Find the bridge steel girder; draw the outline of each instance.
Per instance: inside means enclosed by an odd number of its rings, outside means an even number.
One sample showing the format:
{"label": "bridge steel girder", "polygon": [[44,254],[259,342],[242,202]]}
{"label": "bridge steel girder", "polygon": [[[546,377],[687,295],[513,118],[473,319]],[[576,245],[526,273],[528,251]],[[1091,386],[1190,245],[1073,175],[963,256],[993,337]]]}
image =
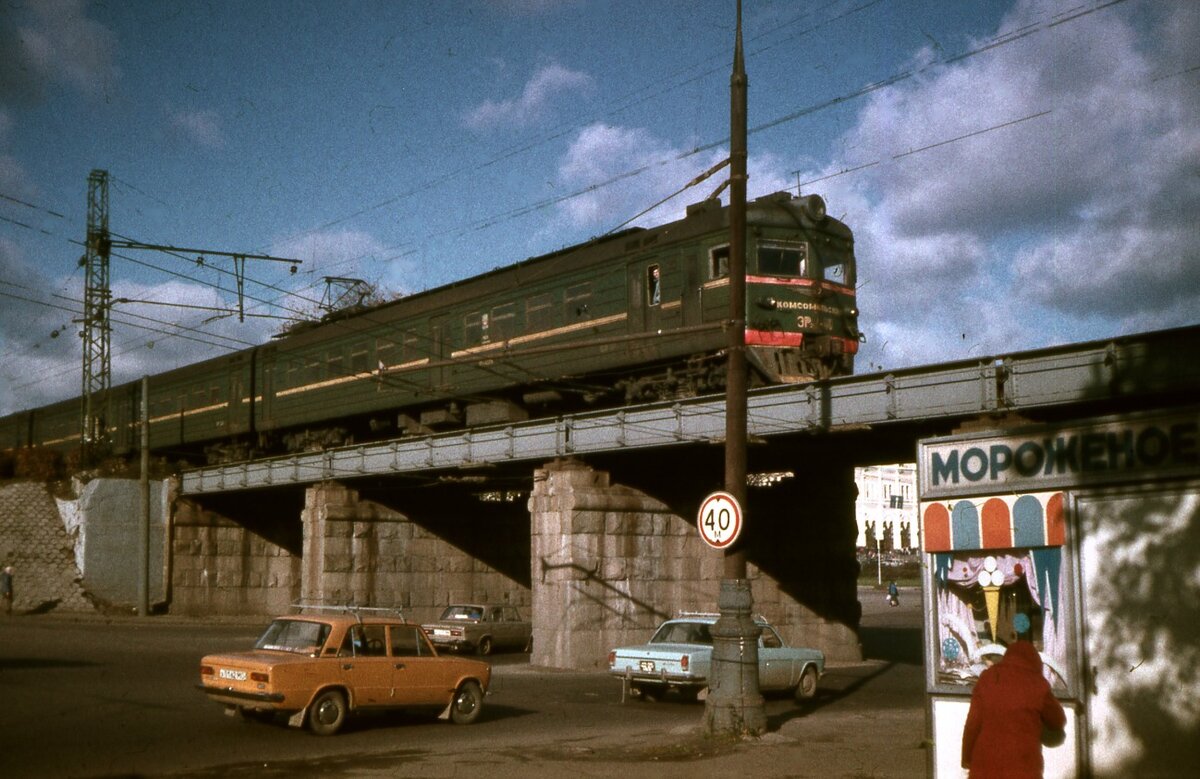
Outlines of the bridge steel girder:
{"label": "bridge steel girder", "polygon": [[[788,434],[846,431],[895,424],[1054,409],[1077,409],[1079,413],[1190,404],[1200,391],[1200,325],[1099,341],[829,380],[805,385],[776,386],[752,391],[748,399],[748,435],[755,440]],[[723,441],[725,433],[723,394],[417,437],[261,460],[186,470],[181,474],[181,495],[197,495],[403,473],[468,469],[504,463],[541,463],[558,458]]]}

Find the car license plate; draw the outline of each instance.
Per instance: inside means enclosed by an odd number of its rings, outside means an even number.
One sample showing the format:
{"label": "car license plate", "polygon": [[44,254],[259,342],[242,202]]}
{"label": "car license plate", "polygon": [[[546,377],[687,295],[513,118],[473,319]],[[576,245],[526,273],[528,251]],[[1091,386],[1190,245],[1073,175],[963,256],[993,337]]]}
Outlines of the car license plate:
{"label": "car license plate", "polygon": [[432,632],[436,636],[449,636],[449,630],[436,629]]}
{"label": "car license plate", "polygon": [[240,681],[245,681],[247,677],[247,673],[243,671],[227,669],[221,668],[223,669],[219,669],[219,675],[221,679]]}
{"label": "car license plate", "polygon": [[655,662],[651,660],[643,660],[639,662],[639,668],[641,672],[646,673],[653,673],[655,670]]}

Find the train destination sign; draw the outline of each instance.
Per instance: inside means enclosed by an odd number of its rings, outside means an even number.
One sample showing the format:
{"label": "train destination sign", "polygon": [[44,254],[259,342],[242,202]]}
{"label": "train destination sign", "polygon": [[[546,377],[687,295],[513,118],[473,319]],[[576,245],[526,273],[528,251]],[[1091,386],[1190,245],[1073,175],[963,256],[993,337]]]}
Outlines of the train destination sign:
{"label": "train destination sign", "polygon": [[701,537],[710,546],[717,549],[725,549],[734,543],[740,534],[742,526],[742,510],[736,498],[728,492],[715,492],[708,496],[701,505],[697,521]]}
{"label": "train destination sign", "polygon": [[1058,428],[1052,426],[1001,436],[923,441],[918,449],[923,498],[973,493],[1019,490],[1028,491],[1087,484],[1099,480],[1107,482],[1200,472],[1200,412],[1180,416],[1108,418],[1089,425]]}

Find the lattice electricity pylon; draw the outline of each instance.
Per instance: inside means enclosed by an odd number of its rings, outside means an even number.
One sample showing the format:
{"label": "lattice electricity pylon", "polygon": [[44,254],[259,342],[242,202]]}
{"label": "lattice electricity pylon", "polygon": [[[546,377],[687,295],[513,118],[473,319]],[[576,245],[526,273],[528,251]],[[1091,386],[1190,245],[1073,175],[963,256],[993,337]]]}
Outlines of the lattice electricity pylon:
{"label": "lattice electricity pylon", "polygon": [[[293,275],[300,260],[253,254],[222,252],[112,239],[109,229],[108,194],[108,172],[94,169],[88,179],[88,216],[86,253],[79,263],[86,267],[86,278],[82,335],[83,342],[81,446],[87,458],[109,439],[105,416],[111,382],[111,333],[110,316],[112,304],[109,270],[111,248],[120,248],[157,250],[174,254],[187,253],[208,254],[233,258],[237,284],[239,321],[244,321],[244,299],[245,263],[247,259],[289,263]],[[198,257],[197,262],[203,265],[203,257]]]}
{"label": "lattice electricity pylon", "polygon": [[108,172],[103,170],[93,170],[88,177],[88,200],[86,253],[81,261],[86,270],[84,304],[81,335],[83,340],[82,377],[81,442],[85,449],[94,447],[108,437],[103,410],[111,383],[111,328],[109,322],[111,292],[109,282],[110,247],[108,200]]}

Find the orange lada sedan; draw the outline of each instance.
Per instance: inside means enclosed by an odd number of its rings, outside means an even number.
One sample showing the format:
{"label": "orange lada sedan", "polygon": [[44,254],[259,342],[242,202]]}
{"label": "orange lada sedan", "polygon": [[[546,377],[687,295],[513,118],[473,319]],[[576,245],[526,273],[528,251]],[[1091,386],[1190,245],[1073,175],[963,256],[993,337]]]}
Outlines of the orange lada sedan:
{"label": "orange lada sedan", "polygon": [[317,735],[333,735],[353,712],[404,708],[433,710],[456,724],[470,724],[479,717],[490,681],[491,665],[483,661],[439,655],[419,625],[400,619],[354,614],[320,615],[301,614],[274,619],[250,652],[207,655],[200,661],[200,689],[234,716],[270,719],[286,714],[289,725],[308,728]]}

